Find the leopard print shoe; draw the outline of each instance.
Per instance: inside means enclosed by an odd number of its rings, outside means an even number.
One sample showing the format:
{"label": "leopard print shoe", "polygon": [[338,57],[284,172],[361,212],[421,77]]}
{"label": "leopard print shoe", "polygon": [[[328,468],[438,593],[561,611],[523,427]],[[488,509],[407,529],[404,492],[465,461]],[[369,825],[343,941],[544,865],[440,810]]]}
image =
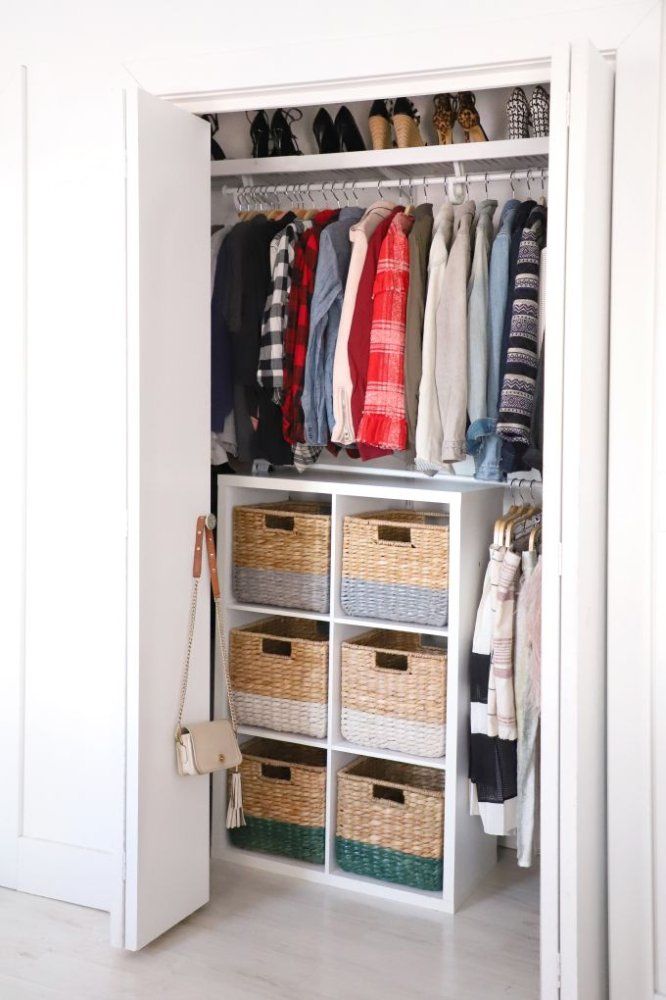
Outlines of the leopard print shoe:
{"label": "leopard print shoe", "polygon": [[433,100],[434,106],[433,119],[433,125],[436,131],[438,138],[440,144],[453,144],[453,129],[456,118],[456,98],[449,94],[439,94],[434,96]]}
{"label": "leopard print shoe", "polygon": [[476,101],[475,94],[470,91],[458,93],[458,100],[457,119],[463,130],[465,135],[465,142],[487,141],[488,137],[480,123],[480,117],[476,105]]}

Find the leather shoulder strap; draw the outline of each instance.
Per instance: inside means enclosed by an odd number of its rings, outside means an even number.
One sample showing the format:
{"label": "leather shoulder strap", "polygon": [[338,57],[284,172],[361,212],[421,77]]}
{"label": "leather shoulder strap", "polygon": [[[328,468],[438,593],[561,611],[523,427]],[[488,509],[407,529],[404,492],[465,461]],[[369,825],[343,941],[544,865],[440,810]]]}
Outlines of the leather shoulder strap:
{"label": "leather shoulder strap", "polygon": [[220,598],[220,589],[217,562],[217,558],[213,532],[216,523],[213,515],[208,515],[202,515],[197,518],[193,564],[193,577],[196,581],[201,578],[204,538],[207,553],[211,586],[214,598]]}

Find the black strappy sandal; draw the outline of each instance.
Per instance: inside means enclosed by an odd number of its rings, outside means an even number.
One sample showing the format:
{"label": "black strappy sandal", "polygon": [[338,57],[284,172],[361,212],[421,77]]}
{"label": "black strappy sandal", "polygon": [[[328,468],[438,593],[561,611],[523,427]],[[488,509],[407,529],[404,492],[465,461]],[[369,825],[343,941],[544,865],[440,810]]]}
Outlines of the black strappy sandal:
{"label": "black strappy sandal", "polygon": [[268,157],[270,154],[270,140],[271,132],[268,118],[264,109],[256,112],[253,120],[247,111],[245,112],[247,120],[250,124],[250,135],[252,143],[252,157],[257,158]]}
{"label": "black strappy sandal", "polygon": [[279,156],[302,155],[296,138],[291,128],[292,124],[302,118],[302,111],[298,109],[284,109],[278,108],[273,115],[270,127],[273,145],[270,156]]}
{"label": "black strappy sandal", "polygon": [[227,159],[221,147],[213,137],[219,130],[219,120],[217,114],[210,113],[199,116],[211,125],[211,159],[217,161]]}

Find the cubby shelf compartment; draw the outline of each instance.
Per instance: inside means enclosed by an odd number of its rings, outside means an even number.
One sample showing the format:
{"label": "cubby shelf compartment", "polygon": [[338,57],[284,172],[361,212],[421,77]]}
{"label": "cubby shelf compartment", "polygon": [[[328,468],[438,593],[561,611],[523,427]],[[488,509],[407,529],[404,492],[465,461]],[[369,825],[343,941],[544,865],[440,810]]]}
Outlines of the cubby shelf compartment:
{"label": "cubby shelf compartment", "polygon": [[445,146],[434,145],[405,149],[371,150],[348,153],[313,154],[294,156],[259,158],[230,159],[211,162],[211,178],[227,186],[259,184],[278,184],[290,178],[298,178],[298,183],[315,183],[325,178],[326,182],[337,181],[370,180],[378,178],[417,178],[426,175],[453,175],[457,173],[489,173],[495,171],[540,170],[548,167],[548,138],[527,138],[515,140],[495,140],[479,143],[457,143]]}
{"label": "cubby shelf compartment", "polygon": [[365,619],[341,616],[337,616],[333,619],[336,624],[343,625],[356,626],[366,629],[376,629],[380,628],[395,631],[400,631],[428,635],[446,637],[449,633],[448,627],[443,627],[427,626],[409,623],[403,623],[396,621],[383,620],[377,619]]}
{"label": "cubby shelf compartment", "polygon": [[238,725],[238,732],[241,737],[247,736],[258,737],[300,745],[327,749],[329,745],[327,739],[320,739],[293,733],[273,730],[256,726]]}
{"label": "cubby shelf compartment", "polygon": [[332,749],[356,756],[361,756],[410,764],[442,770],[446,770],[446,757],[437,758],[433,757],[419,756],[401,752],[372,747],[367,747],[341,739],[333,742]]}
{"label": "cubby shelf compartment", "polygon": [[[225,831],[225,771],[213,775],[213,857],[416,905],[453,913],[496,863],[496,840],[485,835],[478,818],[469,816],[468,755],[469,682],[468,665],[475,618],[492,526],[502,507],[503,493],[494,484],[387,475],[379,476],[338,472],[318,477],[287,472],[274,475],[218,477],[218,555],[227,628],[245,625],[267,615],[306,617],[329,622],[328,736],[323,740],[241,726],[241,736],[260,735],[286,742],[322,747],[327,753],[326,854],[323,867],[233,848]],[[340,871],[335,860],[335,827],[337,804],[337,771],[359,755],[392,760],[446,770],[443,891],[432,893],[381,882]],[[409,631],[444,639],[447,651],[447,713],[446,756],[431,758],[361,746],[342,739],[340,728],[341,643],[372,628]],[[383,620],[348,618],[339,604],[344,515],[392,507],[446,510],[450,529],[449,574],[449,627],[440,629]],[[232,591],[231,537],[232,509],[237,505],[289,499],[327,499],[331,505],[331,597],[328,615],[234,602]],[[220,664],[216,670],[216,718],[226,714],[226,697]]]}

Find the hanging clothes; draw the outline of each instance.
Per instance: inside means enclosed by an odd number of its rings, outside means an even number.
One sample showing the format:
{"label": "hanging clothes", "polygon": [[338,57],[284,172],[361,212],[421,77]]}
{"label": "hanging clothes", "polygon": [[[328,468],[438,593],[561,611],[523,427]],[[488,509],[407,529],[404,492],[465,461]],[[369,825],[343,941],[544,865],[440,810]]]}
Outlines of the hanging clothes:
{"label": "hanging clothes", "polygon": [[304,442],[304,427],[301,397],[303,388],[309,331],[310,307],[313,291],[320,238],[323,227],[336,218],[339,212],[327,209],[318,213],[312,220],[313,225],[301,235],[297,243],[293,264],[293,274],[288,305],[288,318],[284,346],[285,367],[284,378],[284,397],[282,405],[282,423],[284,440],[293,445]]}
{"label": "hanging clothes", "polygon": [[[228,380],[224,379],[225,392],[228,392],[229,408],[224,419],[222,430],[211,430],[211,465],[223,465],[227,463],[230,456],[235,457],[237,453],[235,422],[233,407],[233,389],[231,385],[231,355],[229,346],[228,357]],[[222,244],[229,232],[228,227],[221,227],[211,236],[211,354],[213,350],[213,342],[219,334],[215,329],[213,323],[213,300],[218,259]]]}
{"label": "hanging clothes", "polygon": [[489,268],[488,337],[488,370],[487,381],[486,418],[472,422],[467,433],[467,450],[475,458],[475,478],[487,481],[503,481],[504,475],[501,465],[502,442],[495,432],[499,408],[499,397],[501,385],[501,357],[503,330],[508,298],[510,251],[514,218],[520,205],[519,200],[513,199],[505,203],[500,218],[499,228],[492,245]]}
{"label": "hanging clothes", "polygon": [[487,395],[489,332],[489,259],[493,236],[493,218],[498,202],[487,198],[478,205],[474,228],[474,248],[468,290],[467,314],[468,330],[467,372],[468,388],[468,413],[470,424],[478,420],[483,420],[487,414]]}
{"label": "hanging clothes", "polygon": [[433,209],[431,204],[427,203],[415,207],[412,214],[414,220],[409,236],[409,277],[406,309],[405,354],[404,358],[405,404],[407,417],[409,446],[415,450],[415,439],[418,410],[418,394],[422,371],[422,345],[428,269],[428,260],[433,228]]}
{"label": "hanging clothes", "polygon": [[357,433],[358,446],[369,445],[388,451],[403,451],[407,446],[407,419],[405,405],[405,377],[404,373],[406,313],[410,271],[409,256],[409,234],[414,222],[414,217],[399,211],[393,218],[381,246],[373,290],[373,306],[365,396]]}
{"label": "hanging clothes", "polygon": [[453,241],[446,265],[441,296],[437,312],[437,340],[435,366],[437,395],[442,429],[442,444],[440,461],[446,464],[462,460],[466,453],[467,381],[467,286],[470,268],[471,228],[476,208],[473,200],[454,207]]}
{"label": "hanging clothes", "polygon": [[353,388],[351,396],[351,427],[361,459],[365,460],[383,455],[383,449],[358,441],[357,432],[362,416],[366,390],[370,347],[370,337],[373,315],[373,296],[375,279],[382,245],[395,216],[404,212],[403,206],[397,206],[379,223],[369,240],[362,273],[359,282],[348,345],[349,365]]}
{"label": "hanging clothes", "polygon": [[519,247],[511,306],[509,333],[500,401],[500,411],[497,427],[498,434],[503,440],[524,446],[529,445],[538,365],[539,321],[539,283],[541,251],[546,239],[546,208],[539,205],[532,210],[523,229]]}
{"label": "hanging clothes", "polygon": [[372,204],[366,211],[361,220],[350,228],[350,238],[352,249],[345,290],[335,352],[333,371],[333,396],[334,424],[331,436],[332,441],[344,445],[352,444],[354,440],[351,410],[351,400],[353,389],[348,349],[349,339],[359,283],[362,275],[369,241],[380,222],[390,215],[395,207],[391,202],[380,200]]}
{"label": "hanging clothes", "polygon": [[327,446],[334,423],[333,408],[333,367],[345,289],[352,249],[349,235],[351,227],[360,221],[364,209],[343,207],[338,218],[324,229],[321,236],[310,314],[310,327],[306,360],[302,400],[306,444]]}
{"label": "hanging clothes", "polygon": [[538,741],[540,710],[541,640],[541,594],[542,590],[541,561],[533,550],[522,553],[522,580],[517,600],[516,621],[515,666],[514,676],[517,731],[517,864],[522,867],[530,867],[532,863],[537,807]]}
{"label": "hanging clothes", "polygon": [[504,740],[488,734],[488,694],[495,600],[498,580],[498,568],[503,560],[504,550],[503,546],[491,545],[490,558],[484,581],[482,597],[477,612],[470,663],[470,687],[471,703],[470,726],[470,811],[472,815],[480,815],[485,833],[498,836],[512,833],[516,827],[517,803],[517,745],[515,740]]}
{"label": "hanging clothes", "polygon": [[504,740],[516,740],[517,736],[513,677],[514,627],[515,592],[521,559],[518,553],[503,548],[500,553],[491,554],[491,591],[494,609],[488,694],[488,734]]}
{"label": "hanging clothes", "polygon": [[453,230],[453,208],[449,202],[445,202],[438,212],[434,222],[428,264],[428,277],[422,343],[422,373],[419,388],[417,421],[415,434],[416,454],[416,466],[419,471],[432,475],[442,468],[441,454],[442,450],[442,428],[437,396],[435,365],[437,345],[437,314],[441,297],[445,271]]}
{"label": "hanging clothes", "polygon": [[271,288],[267,297],[262,320],[257,381],[264,388],[272,391],[274,401],[279,404],[282,400],[284,381],[284,335],[287,327],[289,294],[291,288],[293,260],[297,241],[305,230],[311,228],[312,222],[295,218],[281,230],[272,240],[270,246],[271,276]]}

